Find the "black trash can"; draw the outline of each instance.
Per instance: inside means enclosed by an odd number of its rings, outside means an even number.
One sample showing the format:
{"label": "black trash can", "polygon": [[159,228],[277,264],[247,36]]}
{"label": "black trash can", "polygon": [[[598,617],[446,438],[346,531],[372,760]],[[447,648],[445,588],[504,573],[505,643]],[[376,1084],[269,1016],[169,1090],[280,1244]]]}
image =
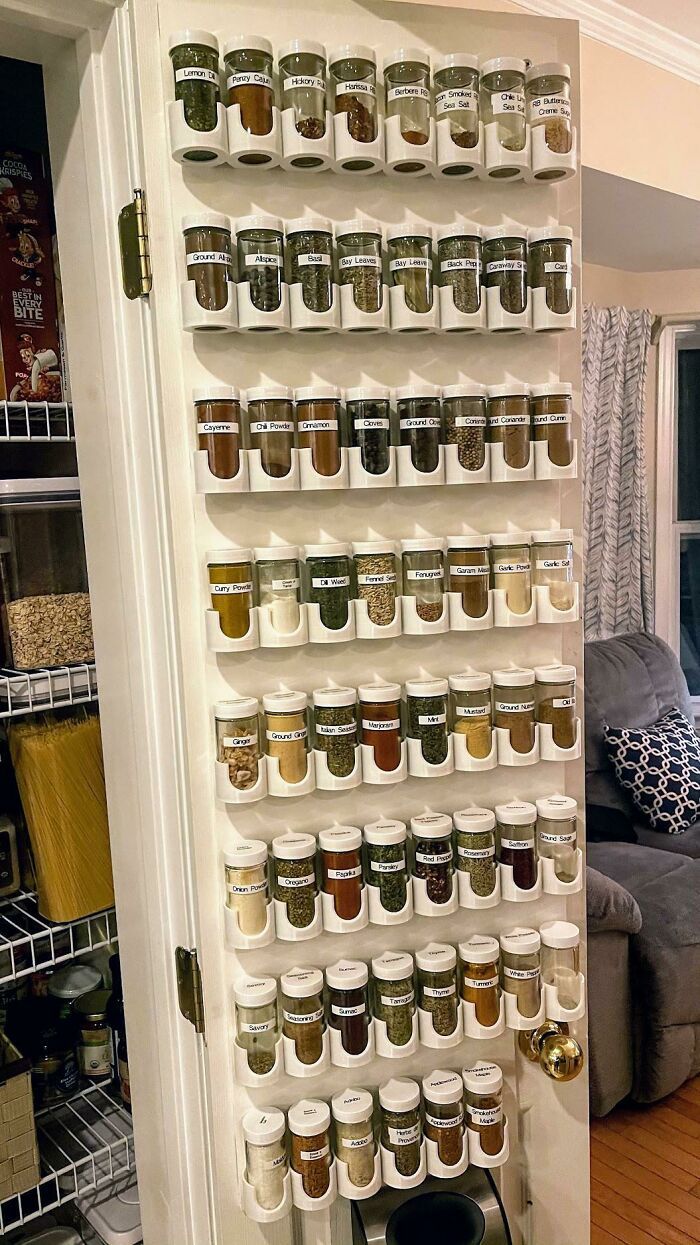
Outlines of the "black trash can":
{"label": "black trash can", "polygon": [[415,1189],[403,1190],[384,1187],[373,1198],[352,1203],[353,1245],[423,1245],[430,1239],[450,1245],[513,1245],[501,1200],[488,1170],[471,1167],[461,1176],[449,1180],[430,1177]]}

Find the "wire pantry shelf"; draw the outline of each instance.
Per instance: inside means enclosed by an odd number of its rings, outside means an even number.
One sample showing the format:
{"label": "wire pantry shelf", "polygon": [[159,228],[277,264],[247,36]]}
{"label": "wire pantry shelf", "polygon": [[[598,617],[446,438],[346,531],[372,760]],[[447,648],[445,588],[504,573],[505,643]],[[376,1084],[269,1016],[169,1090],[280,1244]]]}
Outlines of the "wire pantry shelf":
{"label": "wire pantry shelf", "polygon": [[73,442],[75,437],[72,408],[68,403],[22,402],[2,400],[0,404],[0,442],[14,442],[18,443]]}
{"label": "wire pantry shelf", "polygon": [[94,662],[76,665],[43,669],[29,672],[23,672],[4,668],[0,669],[0,719],[61,708],[92,701],[97,698],[96,672]]}
{"label": "wire pantry shelf", "polygon": [[113,908],[66,923],[52,923],[40,916],[36,894],[23,890],[17,895],[0,902],[0,985],[22,978],[37,971],[64,963],[93,950],[99,949],[117,941],[118,936],[115,912]]}
{"label": "wire pantry shelf", "polygon": [[26,1192],[11,1197],[0,1203],[0,1234],[26,1223],[81,1195],[109,1184],[135,1168],[132,1119],[122,1106],[113,1087],[89,1086],[67,1101],[41,1111],[36,1117],[37,1135],[41,1164],[40,1183]]}

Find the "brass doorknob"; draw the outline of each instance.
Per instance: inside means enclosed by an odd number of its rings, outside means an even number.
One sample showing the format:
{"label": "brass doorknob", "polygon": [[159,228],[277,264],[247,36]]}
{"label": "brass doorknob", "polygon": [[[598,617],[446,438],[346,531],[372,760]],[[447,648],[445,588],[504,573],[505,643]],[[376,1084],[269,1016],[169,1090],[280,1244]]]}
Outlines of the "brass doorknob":
{"label": "brass doorknob", "polygon": [[582,1047],[569,1033],[567,1024],[547,1020],[538,1029],[530,1031],[521,1031],[518,1036],[518,1044],[521,1051],[530,1062],[538,1062],[544,1073],[556,1081],[567,1082],[573,1080],[581,1072],[584,1062]]}

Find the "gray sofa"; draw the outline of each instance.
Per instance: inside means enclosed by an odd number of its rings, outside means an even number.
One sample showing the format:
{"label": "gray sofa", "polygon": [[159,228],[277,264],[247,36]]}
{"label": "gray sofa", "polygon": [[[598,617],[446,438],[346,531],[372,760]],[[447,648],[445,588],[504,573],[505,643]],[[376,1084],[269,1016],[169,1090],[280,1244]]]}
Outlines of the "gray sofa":
{"label": "gray sofa", "polygon": [[651,1102],[669,1094],[700,1069],[700,822],[681,835],[661,834],[646,827],[617,783],[603,743],[604,723],[617,726],[648,726],[672,706],[693,720],[687,685],[676,657],[658,637],[635,634],[587,644],[585,658],[586,764],[586,802],[624,811],[634,824],[638,843],[589,843],[588,850],[589,1008],[591,1107],[593,1115],[604,1115],[625,1096],[639,1102]]}

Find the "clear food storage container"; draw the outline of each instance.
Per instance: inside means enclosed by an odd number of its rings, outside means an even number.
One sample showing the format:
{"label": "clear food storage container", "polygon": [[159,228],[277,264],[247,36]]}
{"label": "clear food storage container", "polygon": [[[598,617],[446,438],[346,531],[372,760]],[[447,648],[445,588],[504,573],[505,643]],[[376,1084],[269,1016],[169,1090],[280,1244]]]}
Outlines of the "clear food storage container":
{"label": "clear food storage container", "polygon": [[580,974],[580,930],[575,924],[558,919],[544,923],[540,928],[541,948],[541,971],[543,984],[554,986],[557,990],[559,1005],[568,1010],[574,1010],[580,1005],[582,994]]}
{"label": "clear food storage container", "polygon": [[464,52],[452,52],[436,59],[433,68],[435,95],[435,112],[437,122],[445,121],[449,128],[450,137],[455,146],[463,150],[471,149],[477,146],[479,138],[479,61],[476,54]]}
{"label": "clear food storage container", "polygon": [[569,314],[573,305],[573,229],[567,226],[554,225],[531,228],[528,236],[529,284],[532,289],[544,288],[546,306],[549,311],[556,314]]}
{"label": "clear food storage container", "polygon": [[407,733],[409,737],[420,741],[422,759],[428,764],[439,765],[446,760],[448,753],[448,738],[447,709],[448,683],[447,679],[423,679],[419,680],[408,680],[405,685],[407,705]]}
{"label": "clear food storage container", "polygon": [[297,417],[298,444],[300,449],[310,449],[313,470],[325,478],[338,475],[342,464],[341,391],[337,386],[325,384],[315,384],[295,390]]}
{"label": "clear food storage container", "polygon": [[508,803],[497,805],[495,809],[499,862],[512,868],[513,883],[522,890],[528,890],[536,886],[538,878],[536,843],[536,808],[532,803],[513,800]]}
{"label": "clear food storage container", "polygon": [[284,275],[284,239],[283,224],[280,218],[262,214],[240,218],[237,222],[236,230],[239,274],[240,280],[248,283],[251,303],[258,312],[274,312],[281,306]]}
{"label": "clear food storage container", "polygon": [[498,142],[508,151],[522,151],[526,145],[525,94],[525,82],[526,62],[517,58],[499,57],[486,60],[481,67],[481,113],[484,126],[496,122]]}
{"label": "clear food storage container", "polygon": [[358,687],[360,705],[361,743],[372,748],[374,764],[379,769],[385,772],[393,772],[399,767],[401,760],[402,728],[401,715],[401,688],[399,684],[387,683],[376,683]]}
{"label": "clear food storage container", "polygon": [[516,928],[500,935],[502,983],[504,992],[515,996],[519,1013],[525,1017],[535,1017],[540,1010],[541,992],[540,951],[541,944],[540,935],[536,930],[523,927]]}
{"label": "clear food storage container", "polygon": [[373,385],[346,389],[345,396],[350,445],[359,449],[362,469],[371,475],[382,475],[388,471],[391,461],[391,435],[390,390],[382,386]]}
{"label": "clear food storage container", "polygon": [[459,465],[466,471],[479,471],[484,467],[486,460],[486,436],[487,418],[486,387],[471,381],[443,387],[442,399],[445,445],[456,445]]}
{"label": "clear food storage container", "polygon": [[553,740],[556,746],[564,749],[573,748],[576,742],[577,731],[576,710],[576,671],[574,666],[556,665],[535,667],[536,718],[538,722],[551,725]]}
{"label": "clear food storage container", "polygon": [[510,223],[484,229],[483,257],[484,267],[484,284],[486,289],[498,289],[500,305],[507,314],[516,315],[523,313],[527,308],[528,298],[527,229]]}
{"label": "clear food storage container", "polygon": [[316,914],[316,899],[319,894],[316,873],[316,840],[312,835],[288,833],[273,839],[271,844],[274,869],[273,897],[285,906],[286,919],[291,926],[297,929],[305,929],[313,924]]}
{"label": "clear food storage container", "polygon": [[273,1107],[263,1111],[256,1108],[250,1108],[243,1117],[242,1126],[245,1149],[245,1179],[254,1191],[256,1203],[262,1210],[275,1210],[282,1202],[284,1195],[284,1182],[288,1169],[286,1142],[286,1121],[282,1111]]}
{"label": "clear food storage container", "polygon": [[[346,115],[349,136],[354,142],[365,144],[374,142],[378,133],[376,81],[376,54],[373,48],[360,44],[347,44],[331,51],[329,55],[329,68],[335,115]],[[343,167],[360,171],[368,166],[360,159]]]}
{"label": "clear food storage container", "polygon": [[494,707],[494,726],[509,731],[509,742],[513,751],[525,754],[531,752],[536,739],[535,712],[535,679],[534,670],[527,668],[512,667],[493,671]]}
{"label": "clear food storage container", "polygon": [[356,748],[358,744],[357,695],[355,688],[341,687],[315,689],[312,694],[315,747],[325,752],[328,770],[335,778],[347,777],[354,770]]}
{"label": "clear food storage container", "polygon": [[409,874],[407,854],[407,832],[404,822],[390,819],[382,819],[364,826],[367,867],[366,884],[376,888],[381,908],[388,913],[402,912],[406,905]]}
{"label": "clear food storage container", "polygon": [[444,541],[436,538],[409,538],[401,541],[404,595],[415,599],[415,607],[418,618],[426,622],[436,622],[442,617],[445,606],[444,587]]}
{"label": "clear food storage container", "polygon": [[247,395],[248,428],[251,449],[260,453],[260,465],[264,474],[274,479],[287,477],[292,469],[292,454],[295,432],[293,389],[283,386],[270,384],[249,389]]}
{"label": "clear food storage container", "polygon": [[497,881],[496,848],[496,819],[494,811],[476,807],[471,807],[454,813],[455,834],[458,870],[469,873],[472,893],[480,897],[487,897],[493,894]]}
{"label": "clear food storage container", "polygon": [[517,382],[510,382],[506,384],[489,387],[487,407],[487,434],[489,443],[502,446],[503,460],[507,467],[521,469],[529,465],[531,450],[531,433],[529,395],[528,386]]}
{"label": "clear food storage container", "polygon": [[382,260],[382,226],[375,220],[360,217],[336,224],[337,262],[339,283],[352,286],[354,306],[361,312],[374,313],[380,310],[383,304]]}
{"label": "clear food storage container", "polygon": [[234,789],[242,791],[250,789],[258,782],[260,761],[262,756],[259,733],[259,704],[255,697],[218,702],[214,707],[217,744],[217,761],[228,765],[229,779]]}
{"label": "clear food storage container", "polygon": [[207,562],[211,607],[218,614],[220,627],[224,636],[231,639],[240,639],[248,634],[251,624],[251,613],[254,603],[253,557],[251,549],[229,549],[209,550],[206,555]]}
{"label": "clear food storage container", "polygon": [[493,723],[491,689],[491,676],[487,672],[475,672],[451,675],[448,680],[451,694],[451,728],[456,734],[463,735],[468,753],[476,759],[484,759],[490,755],[493,743],[492,736]]}
{"label": "clear food storage container", "polygon": [[206,311],[222,311],[228,303],[230,291],[230,283],[234,281],[234,271],[230,221],[227,216],[213,212],[200,212],[193,215],[183,217],[182,226],[185,244],[185,256],[188,281],[194,281],[196,302]]}
{"label": "clear food storage container", "polygon": [[266,752],[268,757],[278,759],[280,779],[292,785],[302,781],[307,776],[309,742],[307,724],[307,698],[304,692],[280,692],[263,695],[263,707],[265,723]]}
{"label": "clear food storage container", "polygon": [[268,1075],[273,1069],[276,1058],[276,1046],[279,1034],[277,1008],[277,981],[271,977],[246,977],[234,986],[234,994],[236,1021],[236,1044],[245,1051],[248,1069],[256,1076]]}
{"label": "clear food storage container", "polygon": [[193,390],[198,450],[206,452],[209,471],[219,479],[232,479],[238,474],[240,462],[241,440],[240,422],[241,418],[240,395],[238,389],[231,386],[210,386]]}
{"label": "clear food storage container", "polygon": [[437,235],[439,283],[442,287],[451,287],[455,309],[466,314],[476,314],[481,307],[482,291],[482,228],[478,225],[461,221],[440,228]]}
{"label": "clear food storage container", "polygon": [[500,1018],[500,948],[497,938],[474,933],[468,940],[459,943],[461,999],[474,1005],[476,1022],[486,1028],[497,1024]]}
{"label": "clear food storage container", "polygon": [[279,74],[283,109],[292,108],[295,128],[300,136],[307,139],[318,139],[324,137],[326,130],[326,53],[323,45],[314,41],[295,39],[279,48]]}
{"label": "clear food storage container", "polygon": [[301,621],[301,588],[299,550],[297,546],[275,546],[254,549],[259,605],[269,609],[271,627],[281,635],[295,633]]}
{"label": "clear food storage container", "polygon": [[483,618],[488,611],[490,578],[489,536],[473,535],[447,537],[447,565],[448,591],[460,595],[462,609],[467,616],[476,619]]}
{"label": "clear food storage container", "polygon": [[358,599],[366,601],[368,618],[376,626],[386,626],[392,623],[396,615],[398,590],[396,554],[393,542],[389,541],[354,542],[352,548]]}
{"label": "clear food storage container", "polygon": [[[227,105],[239,105],[242,128],[251,135],[262,136],[270,133],[273,126],[274,88],[273,75],[273,51],[271,41],[261,36],[242,35],[224,43],[223,56],[226,74]],[[266,162],[267,156],[255,155],[247,158],[246,163]]]}
{"label": "clear food storage container", "polygon": [[400,951],[395,952],[387,951],[372,959],[373,1001],[375,1018],[385,1023],[387,1040],[395,1047],[404,1047],[411,1041],[413,1034],[413,1019],[416,1009],[414,985],[414,964],[410,954]]}
{"label": "clear food storage container", "polygon": [[545,385],[530,386],[530,398],[532,421],[532,439],[536,442],[546,442],[549,461],[556,466],[565,467],[570,466],[573,461],[574,451],[573,426],[573,388],[570,383],[560,382],[552,382]]}
{"label": "clear food storage container", "polygon": [[492,588],[505,592],[506,607],[514,614],[523,615],[528,613],[532,604],[532,563],[529,533],[507,532],[491,534],[491,566]]}
{"label": "clear food storage container", "polygon": [[578,804],[572,797],[558,795],[536,799],[537,817],[537,847],[539,858],[550,859],[554,862],[554,871],[558,880],[568,884],[577,878],[578,866],[577,850],[578,846]]}
{"label": "clear food storage container", "polygon": [[531,532],[533,585],[548,588],[550,604],[556,609],[567,611],[574,606],[575,593],[573,579],[573,529],[558,529]]}
{"label": "clear food storage container", "polygon": [[290,284],[300,284],[303,303],[308,310],[318,313],[329,311],[333,300],[333,228],[330,221],[322,217],[306,216],[286,222],[286,255],[288,270],[288,280]]}
{"label": "clear food storage container", "polygon": [[[571,151],[573,139],[571,121],[572,116],[571,99],[571,72],[569,64],[552,62],[531,65],[525,75],[527,106],[527,119],[533,131],[539,127],[544,127],[544,139],[549,150],[557,154],[567,154]],[[552,170],[549,177],[557,177],[557,170]],[[539,174],[545,180],[547,174]]]}
{"label": "clear food storage container", "polygon": [[430,88],[430,64],[428,52],[423,48],[402,48],[394,51],[384,58],[384,80],[386,92],[386,119],[398,116],[401,136],[406,143],[419,146],[427,143],[430,136],[431,93]]}
{"label": "clear food storage container", "polygon": [[341,630],[347,623],[350,615],[351,589],[351,573],[350,546],[343,543],[320,545],[306,545],[305,553],[308,594],[308,601],[319,606],[321,624],[329,630]]}
{"label": "clear food storage container", "polygon": [[447,1037],[453,1034],[457,1027],[459,1017],[457,983],[457,953],[455,948],[446,944],[432,943],[416,953],[418,1000],[418,1007],[431,1015],[433,1028],[440,1037]]}
{"label": "clear food storage container", "polygon": [[412,221],[405,224],[391,226],[387,231],[390,282],[393,287],[402,287],[406,306],[410,312],[426,315],[433,307],[433,285],[432,226],[418,221]]}
{"label": "clear food storage container", "polygon": [[[186,124],[193,130],[203,132],[215,130],[218,121],[217,106],[220,100],[219,55],[219,44],[215,35],[207,31],[190,29],[173,33],[169,40],[169,54],[173,70],[175,99],[182,100]],[[187,152],[187,160],[210,160],[216,158],[212,152]]]}
{"label": "clear food storage container", "polygon": [[267,922],[269,895],[268,872],[268,853],[266,844],[258,840],[245,840],[224,853],[224,860],[227,901],[227,907],[235,913],[240,933],[248,938],[258,935],[265,930]]}

